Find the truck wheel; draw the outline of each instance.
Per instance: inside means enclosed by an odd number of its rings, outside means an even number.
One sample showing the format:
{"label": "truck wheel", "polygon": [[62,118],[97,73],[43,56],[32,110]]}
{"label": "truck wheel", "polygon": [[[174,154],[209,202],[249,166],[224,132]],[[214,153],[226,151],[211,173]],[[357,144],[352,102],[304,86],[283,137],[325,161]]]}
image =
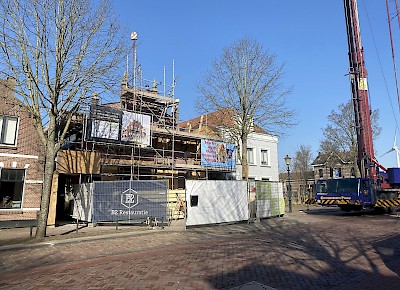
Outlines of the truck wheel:
{"label": "truck wheel", "polygon": [[374,210],[376,214],[385,214],[387,211],[387,207],[374,207]]}
{"label": "truck wheel", "polygon": [[347,205],[343,205],[341,206],[340,207],[341,211],[350,212],[352,210],[351,206]]}

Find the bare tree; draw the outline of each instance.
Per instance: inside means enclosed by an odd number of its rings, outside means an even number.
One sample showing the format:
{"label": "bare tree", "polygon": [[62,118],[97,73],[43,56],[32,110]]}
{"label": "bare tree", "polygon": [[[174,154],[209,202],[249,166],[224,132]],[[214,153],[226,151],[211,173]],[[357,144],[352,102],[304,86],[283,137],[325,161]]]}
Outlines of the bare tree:
{"label": "bare tree", "polygon": [[[298,183],[303,188],[303,192],[299,193],[304,197],[306,191],[308,187],[308,181],[309,173],[312,169],[311,165],[312,161],[312,157],[311,146],[301,145],[300,145],[295,154],[293,168],[293,172],[296,179],[297,177]],[[300,202],[299,199],[298,202]],[[299,194],[298,197],[300,196]]]}
{"label": "bare tree", "polygon": [[221,120],[228,120],[222,128],[225,134],[229,135],[231,139],[241,146],[241,151],[238,155],[242,165],[242,175],[243,179],[248,179],[247,144],[248,136],[252,131],[255,124],[272,134],[279,135],[294,124],[295,112],[287,107],[286,100],[292,89],[284,86],[282,82],[284,75],[284,66],[276,64],[276,56],[263,48],[259,42],[249,38],[243,38],[224,49],[220,58],[214,61],[210,70],[206,72],[198,87],[201,96],[197,102],[198,109],[203,113],[221,111]]}
{"label": "bare tree", "polygon": [[[55,157],[62,144],[72,118],[83,102],[95,92],[103,93],[119,80],[116,73],[125,53],[120,28],[112,14],[110,4],[107,0],[96,2],[88,0],[27,0],[23,1],[13,0],[0,0],[0,19],[1,23],[0,42],[1,59],[0,64],[0,73],[5,77],[13,77],[16,81],[16,93],[25,103],[33,116],[34,124],[44,146],[45,154],[45,170],[43,187],[36,239],[42,239],[46,233],[47,221],[53,174],[55,169]],[[61,121],[67,125],[60,127]]]}
{"label": "bare tree", "polygon": [[[340,104],[337,111],[333,110],[327,117],[330,123],[323,129],[323,138],[320,144],[320,151],[326,153],[335,152],[344,159],[350,159],[354,161],[354,164],[357,164],[357,137],[355,128],[354,113],[352,101],[350,100],[346,103]],[[373,136],[374,141],[381,133],[381,128],[378,124],[379,118],[379,110],[378,109],[371,111],[371,120]]]}

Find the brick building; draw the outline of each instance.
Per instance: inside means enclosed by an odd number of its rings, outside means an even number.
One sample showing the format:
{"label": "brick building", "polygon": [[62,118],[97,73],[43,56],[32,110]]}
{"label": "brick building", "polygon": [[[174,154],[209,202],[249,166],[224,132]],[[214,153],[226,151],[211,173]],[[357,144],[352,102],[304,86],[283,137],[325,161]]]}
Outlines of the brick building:
{"label": "brick building", "polygon": [[318,155],[311,165],[312,165],[314,173],[314,180],[316,181],[323,178],[333,178],[356,177],[356,169],[354,165],[350,158],[340,156],[334,152],[329,153],[319,153]]}
{"label": "brick building", "polygon": [[15,82],[12,78],[7,80],[0,80],[0,220],[10,220],[35,219],[38,211],[40,210],[40,202],[43,180],[43,169],[44,159],[42,146],[33,124],[31,115],[23,103],[16,98],[15,93]]}

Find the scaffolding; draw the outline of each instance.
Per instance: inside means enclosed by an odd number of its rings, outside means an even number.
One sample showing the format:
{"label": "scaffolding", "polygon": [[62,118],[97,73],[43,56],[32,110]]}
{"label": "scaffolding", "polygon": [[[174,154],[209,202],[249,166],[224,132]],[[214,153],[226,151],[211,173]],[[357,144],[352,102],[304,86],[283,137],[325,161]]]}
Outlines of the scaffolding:
{"label": "scaffolding", "polygon": [[[202,123],[197,131],[190,128],[179,127],[179,100],[174,97],[176,83],[173,62],[172,69],[172,84],[167,87],[164,67],[164,83],[158,83],[155,79],[151,81],[143,78],[141,69],[138,63],[136,49],[137,33],[131,33],[133,57],[132,79],[129,80],[129,66],[127,62],[127,68],[121,83],[120,101],[101,105],[97,96],[93,96],[90,104],[86,104],[74,118],[62,150],[74,150],[95,153],[100,161],[99,170],[91,173],[102,180],[165,179],[171,180],[169,184],[170,189],[183,188],[182,182],[185,178],[198,179],[207,179],[209,172],[224,175],[235,170],[235,168],[209,168],[201,165],[201,140],[209,137],[202,130]],[[159,92],[158,87],[162,84],[163,90]],[[224,141],[216,136],[212,139]]]}

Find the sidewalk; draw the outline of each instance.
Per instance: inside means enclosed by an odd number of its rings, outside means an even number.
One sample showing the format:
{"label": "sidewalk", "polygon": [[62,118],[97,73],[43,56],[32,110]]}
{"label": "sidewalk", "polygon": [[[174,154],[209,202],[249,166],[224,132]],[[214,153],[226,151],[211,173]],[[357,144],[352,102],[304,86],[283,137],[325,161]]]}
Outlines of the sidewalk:
{"label": "sidewalk", "polygon": [[[33,228],[33,237],[30,237],[30,228],[0,229],[0,252],[6,250],[21,248],[37,247],[45,245],[52,245],[100,239],[104,239],[127,236],[140,235],[146,235],[150,234],[168,232],[185,231],[185,222],[182,218],[181,220],[172,220],[170,226],[158,227],[152,227],[144,224],[128,225],[118,225],[118,229],[115,224],[98,225],[95,227],[91,224],[80,223],[77,228],[76,223],[68,223],[52,228],[47,228],[47,234],[44,240],[40,242],[34,240],[36,228]],[[263,219],[263,224],[275,227],[285,223],[297,223],[305,218],[307,209],[307,205],[294,205],[291,213],[287,212],[283,217],[275,217],[267,219]],[[208,225],[197,228],[195,226],[194,231],[203,231],[218,226],[219,230],[223,226],[234,226],[231,224],[225,225]]]}
{"label": "sidewalk", "polygon": [[39,242],[35,241],[34,238],[36,231],[36,227],[33,228],[33,234],[30,238],[30,228],[22,228],[0,229],[0,251],[16,248],[21,248],[32,247],[51,244],[59,244],[89,240],[111,238],[118,236],[141,235],[147,235],[155,232],[172,231],[181,231],[185,229],[184,220],[171,221],[171,225],[162,227],[159,226],[155,227],[149,226],[145,224],[125,225],[108,224],[98,225],[95,227],[91,224],[80,223],[77,227],[76,223],[66,223],[55,227],[47,227],[46,236],[43,241]]}

